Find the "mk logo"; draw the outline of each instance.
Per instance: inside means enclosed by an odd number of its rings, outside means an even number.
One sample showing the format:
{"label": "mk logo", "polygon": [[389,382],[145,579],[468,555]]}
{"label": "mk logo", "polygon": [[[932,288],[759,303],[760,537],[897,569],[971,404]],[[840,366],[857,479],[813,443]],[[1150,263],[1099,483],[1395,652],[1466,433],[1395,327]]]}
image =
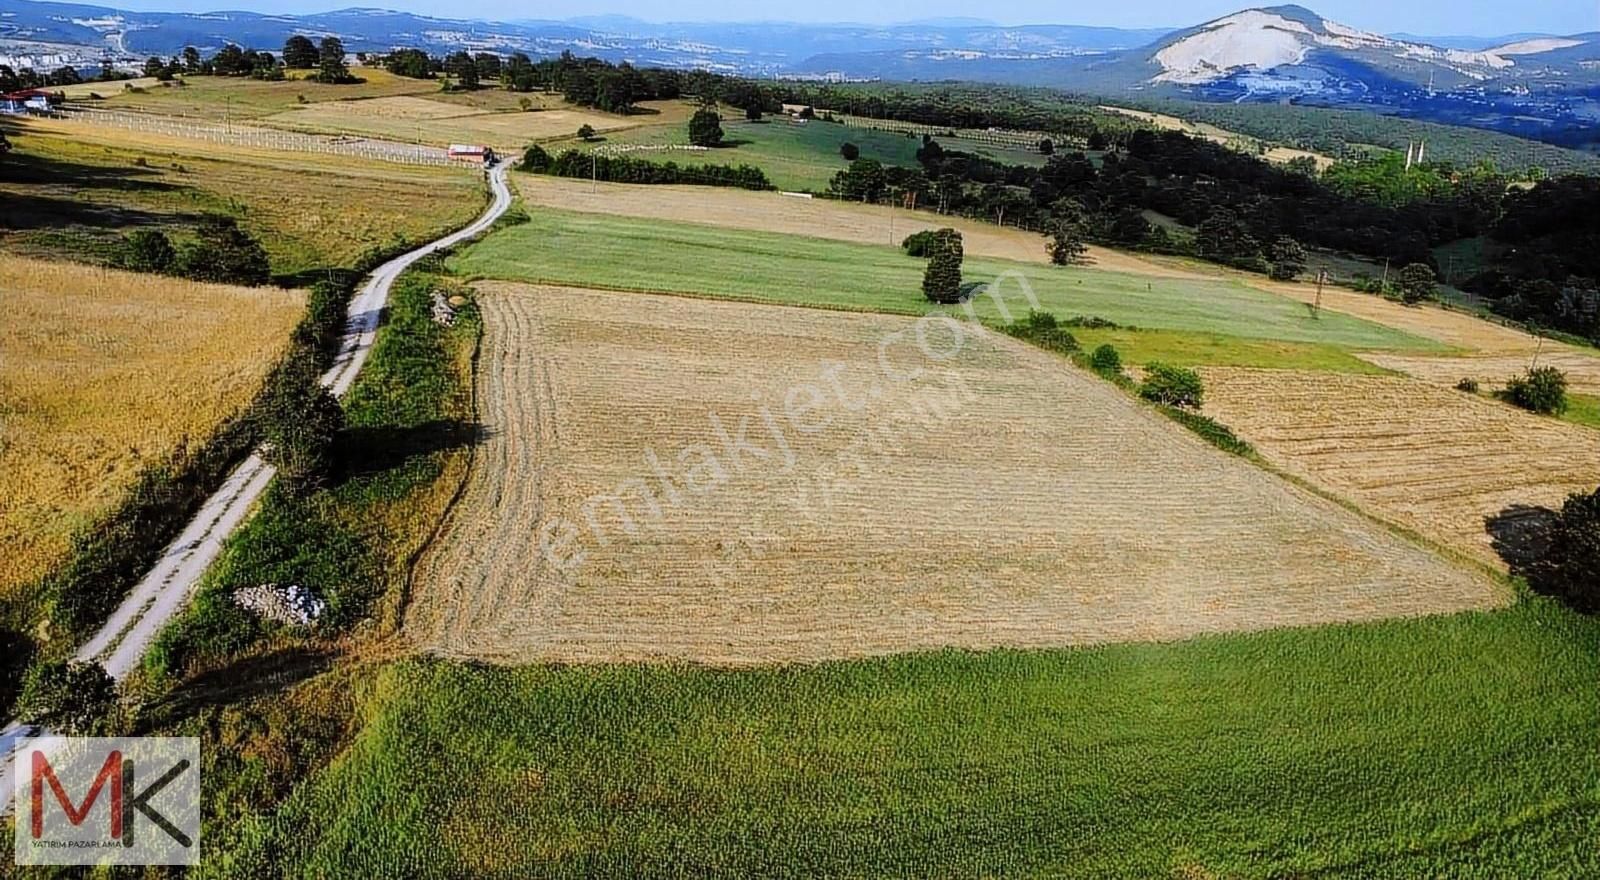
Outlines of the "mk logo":
{"label": "mk logo", "polygon": [[31,742],[19,751],[14,769],[16,806],[29,814],[17,818],[17,864],[192,864],[195,860],[199,827],[198,742],[192,738],[48,738]]}

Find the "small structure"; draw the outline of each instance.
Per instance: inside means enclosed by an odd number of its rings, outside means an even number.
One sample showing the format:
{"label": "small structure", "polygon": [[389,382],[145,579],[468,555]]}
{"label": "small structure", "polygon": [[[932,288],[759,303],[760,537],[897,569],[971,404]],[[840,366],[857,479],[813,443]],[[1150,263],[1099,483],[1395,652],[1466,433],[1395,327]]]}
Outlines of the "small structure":
{"label": "small structure", "polygon": [[37,89],[28,89],[0,96],[0,113],[12,115],[20,115],[28,113],[48,113],[52,111],[52,97],[50,93]]}
{"label": "small structure", "polygon": [[492,149],[487,146],[475,145],[451,144],[448,149],[448,156],[452,159],[473,162],[478,164],[489,165],[493,164],[495,160],[495,155]]}

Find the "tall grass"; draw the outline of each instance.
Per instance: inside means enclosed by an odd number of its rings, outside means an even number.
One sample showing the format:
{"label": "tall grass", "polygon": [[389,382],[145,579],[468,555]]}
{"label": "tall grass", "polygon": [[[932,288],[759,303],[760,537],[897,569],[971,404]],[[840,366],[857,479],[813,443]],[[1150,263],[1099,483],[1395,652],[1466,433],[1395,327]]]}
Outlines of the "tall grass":
{"label": "tall grass", "polygon": [[1286,877],[1591,876],[1600,871],[1600,754],[1594,747],[1600,704],[1592,673],[1600,659],[1600,625],[1541,599],[1499,612],[1048,652],[936,653],[806,667],[741,670],[652,666],[487,668],[428,661],[402,661],[382,674],[370,720],[347,755],[301,788],[276,816],[253,824],[244,847],[214,854],[211,874],[242,876],[586,877],[861,876]]}

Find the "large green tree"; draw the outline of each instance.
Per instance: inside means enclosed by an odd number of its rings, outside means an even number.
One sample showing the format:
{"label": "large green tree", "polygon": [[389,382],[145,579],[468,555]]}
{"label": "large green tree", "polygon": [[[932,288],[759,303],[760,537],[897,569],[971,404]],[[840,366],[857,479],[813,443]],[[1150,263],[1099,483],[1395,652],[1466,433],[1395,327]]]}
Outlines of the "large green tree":
{"label": "large green tree", "polygon": [[925,297],[933,302],[949,304],[960,301],[962,279],[961,267],[964,256],[963,240],[960,232],[951,228],[942,228],[935,232],[928,251],[928,262],[925,272],[922,287]]}
{"label": "large green tree", "polygon": [[321,56],[317,46],[306,36],[297,34],[288,38],[285,42],[282,55],[284,66],[291,69],[311,69],[318,68],[321,61]]}
{"label": "large green tree", "polygon": [[1600,612],[1600,488],[1591,494],[1571,494],[1555,518],[1550,531],[1548,549],[1530,568],[1529,577],[1535,587],[1542,591],[1562,598],[1581,610],[1588,612]]}
{"label": "large green tree", "polygon": [[197,240],[185,244],[174,262],[175,273],[194,280],[245,285],[261,285],[270,281],[270,265],[267,254],[259,242],[238,226],[236,221],[228,217],[210,217],[197,229]]}
{"label": "large green tree", "polygon": [[1411,263],[1402,268],[1397,277],[1397,282],[1403,301],[1408,304],[1415,304],[1435,297],[1436,290],[1436,277],[1432,268],[1422,263]]}
{"label": "large green tree", "polygon": [[1281,236],[1274,243],[1272,249],[1270,275],[1274,280],[1292,280],[1306,269],[1307,254],[1303,246],[1291,237]]}
{"label": "large green tree", "polygon": [[320,82],[330,84],[351,82],[352,78],[345,60],[345,49],[340,38],[328,36],[323,38],[320,44],[318,66],[319,72],[317,77]]}
{"label": "large green tree", "polygon": [[691,144],[699,146],[711,147],[720,145],[724,136],[720,123],[720,115],[712,107],[702,107],[694,113],[688,124],[688,136]]}

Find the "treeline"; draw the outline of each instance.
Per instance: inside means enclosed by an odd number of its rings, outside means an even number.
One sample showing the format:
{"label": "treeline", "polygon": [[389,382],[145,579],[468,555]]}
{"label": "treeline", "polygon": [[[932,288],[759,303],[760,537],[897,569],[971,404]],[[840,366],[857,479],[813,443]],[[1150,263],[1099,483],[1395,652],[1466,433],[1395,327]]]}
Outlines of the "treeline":
{"label": "treeline", "polygon": [[693,184],[742,188],[752,190],[770,190],[775,188],[760,168],[748,165],[731,166],[710,164],[681,166],[674,162],[657,163],[648,160],[568,150],[553,158],[541,147],[535,145],[528,148],[519,167],[525,171],[563,177],[636,184]]}
{"label": "treeline", "polygon": [[211,76],[246,77],[268,81],[284,81],[286,69],[314,69],[313,80],[329,83],[356,82],[345,62],[345,50],[340,38],[328,36],[315,45],[306,37],[296,35],[287,41],[281,58],[270,51],[250,49],[231,43],[226,44],[209,57],[203,57],[196,47],[187,47],[178,54],[165,59],[155,55],[147,58],[138,74],[114,70],[110,61],[104,61],[97,75],[86,77],[76,68],[67,65],[43,74],[28,68],[17,70],[0,64],[0,91],[8,92],[66,86],[89,82],[112,82],[128,80],[139,74],[167,83],[179,76]]}
{"label": "treeline", "polygon": [[1486,269],[1462,286],[1491,299],[1494,309],[1503,315],[1588,339],[1600,346],[1600,178],[1571,176],[1539,183],[1531,189],[1510,191],[1504,199],[1503,212],[1492,230],[1493,239],[1502,245]]}
{"label": "treeline", "polygon": [[1553,176],[1574,173],[1594,173],[1600,169],[1600,156],[1486,130],[1421,121],[1358,110],[1341,110],[1282,104],[1244,104],[1189,102],[1176,100],[1128,99],[1127,106],[1161,112],[1195,122],[1203,122],[1273,143],[1319,152],[1338,159],[1362,156],[1364,144],[1403,152],[1409,143],[1426,141],[1428,157],[1462,166],[1473,166],[1487,160],[1499,168],[1517,172],[1539,167]]}
{"label": "treeline", "polygon": [[494,86],[516,92],[545,91],[559,93],[571,103],[621,114],[636,112],[638,102],[674,98],[687,94],[684,83],[726,79],[713,74],[651,68],[636,68],[629,63],[614,64],[595,58],[580,58],[567,51],[557,57],[534,60],[524,52],[514,52],[506,56],[485,52],[472,54],[462,51],[436,57],[417,49],[399,49],[378,59],[391,74],[421,79],[444,79],[450,88],[470,90]]}

